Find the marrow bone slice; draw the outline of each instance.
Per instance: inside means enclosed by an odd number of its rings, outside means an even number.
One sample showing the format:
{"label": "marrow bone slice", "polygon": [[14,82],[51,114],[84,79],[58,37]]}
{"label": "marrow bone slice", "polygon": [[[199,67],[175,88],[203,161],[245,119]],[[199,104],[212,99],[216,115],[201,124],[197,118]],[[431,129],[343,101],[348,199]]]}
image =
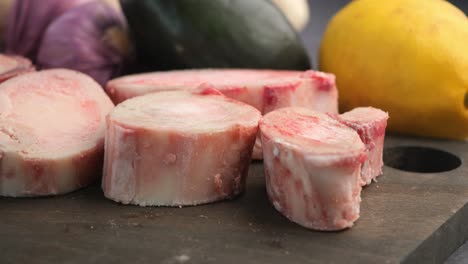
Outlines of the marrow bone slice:
{"label": "marrow bone slice", "polygon": [[170,91],[150,94],[130,99],[118,105],[107,118],[104,173],[102,186],[106,197],[118,202],[143,206],[175,206],[194,205],[232,198],[243,192],[251,158],[251,153],[258,129],[258,122],[261,117],[259,110],[221,95],[212,94],[198,95],[183,91]]}
{"label": "marrow bone slice", "polygon": [[305,108],[283,108],[265,115],[260,122],[260,129],[263,148],[266,185],[268,196],[274,207],[290,220],[310,229],[329,231],[350,228],[358,218],[360,210],[361,174],[361,166],[367,157],[366,148],[357,133],[352,129],[326,114],[319,113]]}
{"label": "marrow bone slice", "polygon": [[73,71],[62,69],[55,69],[25,74],[3,82],[0,86],[0,196],[40,196],[66,193],[88,185],[100,176],[102,164],[104,141],[105,117],[113,107],[113,104],[98,84],[86,75]]}

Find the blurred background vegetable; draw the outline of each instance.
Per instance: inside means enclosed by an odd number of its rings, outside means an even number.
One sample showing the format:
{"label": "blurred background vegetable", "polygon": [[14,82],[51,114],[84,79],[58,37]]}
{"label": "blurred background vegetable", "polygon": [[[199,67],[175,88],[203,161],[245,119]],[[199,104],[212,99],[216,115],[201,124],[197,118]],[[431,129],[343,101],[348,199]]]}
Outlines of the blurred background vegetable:
{"label": "blurred background vegetable", "polygon": [[285,17],[274,4],[268,0],[239,0],[233,1],[225,0],[207,1],[203,0],[181,1],[147,0],[121,0],[120,2],[134,39],[138,62],[144,66],[140,71],[176,69],[185,68],[231,67],[238,68],[305,69],[310,69],[310,62],[301,39]]}
{"label": "blurred background vegetable", "polygon": [[297,31],[302,31],[308,23],[309,19],[309,5],[307,0],[273,0],[273,3],[277,5],[281,11],[285,14],[289,21]]}
{"label": "blurred background vegetable", "polygon": [[351,2],[333,17],[326,30],[320,50],[320,70],[333,72],[336,76],[340,96],[340,111],[345,111],[360,106],[373,106],[389,112],[389,131],[420,136],[456,139],[468,139],[468,55],[466,48],[468,41],[468,21],[466,15],[459,9],[447,1],[435,0],[396,0],[388,1],[360,0]]}
{"label": "blurred background vegetable", "polygon": [[9,12],[6,30],[5,43],[6,53],[21,55],[27,57],[35,62],[37,51],[43,35],[49,24],[56,18],[70,9],[91,0],[15,0],[11,12]]}
{"label": "blurred background vegetable", "polygon": [[114,8],[104,1],[93,1],[74,8],[70,10],[52,22],[44,34],[38,53],[37,62],[40,67],[45,68],[66,68],[80,71],[89,75],[102,85],[103,85],[111,78],[118,76],[126,65],[131,61],[132,46],[128,37],[127,29],[125,20],[119,9]]}
{"label": "blurred background vegetable", "polygon": [[117,11],[121,11],[121,9],[120,5],[119,0],[102,0],[105,2],[110,6],[117,10]]}

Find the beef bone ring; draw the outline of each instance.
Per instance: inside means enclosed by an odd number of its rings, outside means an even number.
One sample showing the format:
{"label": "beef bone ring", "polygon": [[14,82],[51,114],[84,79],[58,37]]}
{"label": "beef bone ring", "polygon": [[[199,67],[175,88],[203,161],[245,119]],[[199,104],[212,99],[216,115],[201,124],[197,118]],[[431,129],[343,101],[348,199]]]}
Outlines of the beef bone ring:
{"label": "beef bone ring", "polygon": [[243,192],[250,162],[252,149],[258,130],[258,122],[262,115],[258,110],[248,105],[220,95],[212,94],[199,95],[184,91],[170,91],[135,97],[120,104],[107,116],[104,171],[102,186],[106,197],[125,204],[134,204],[142,206],[177,206],[194,205],[232,198]]}
{"label": "beef bone ring", "polygon": [[360,210],[361,174],[361,167],[367,156],[366,148],[359,136],[354,130],[327,115],[303,108],[283,108],[265,115],[260,122],[260,129],[263,148],[266,185],[268,196],[274,207],[290,220],[308,228],[327,231],[339,230],[351,227],[358,218]]}
{"label": "beef bone ring", "polygon": [[0,84],[0,196],[39,196],[61,194],[69,192],[85,186],[100,177],[102,165],[104,141],[105,117],[113,107],[113,104],[98,84],[86,75],[73,71],[62,69],[56,69],[25,74],[11,79]]}

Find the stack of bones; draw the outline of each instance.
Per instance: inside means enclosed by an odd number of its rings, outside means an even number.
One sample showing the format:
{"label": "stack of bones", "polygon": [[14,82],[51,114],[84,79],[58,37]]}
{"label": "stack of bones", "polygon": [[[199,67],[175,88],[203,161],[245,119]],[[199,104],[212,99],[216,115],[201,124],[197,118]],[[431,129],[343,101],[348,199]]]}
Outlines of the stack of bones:
{"label": "stack of bones", "polygon": [[0,196],[40,196],[66,193],[87,185],[99,178],[103,166],[102,187],[107,198],[126,204],[146,206],[180,206],[201,204],[236,197],[244,191],[251,159],[263,159],[267,192],[272,205],[290,220],[308,228],[319,230],[341,230],[352,226],[359,216],[361,189],[382,174],[382,155],[385,131],[388,115],[384,111],[369,107],[358,108],[344,114],[338,115],[338,93],[333,75],[314,71],[237,70],[233,69],[185,70],[130,75],[111,80],[106,87],[107,96],[97,83],[87,76],[70,70],[58,69],[35,72],[30,63],[22,58],[2,56],[0,62],[2,66],[0,90]]}

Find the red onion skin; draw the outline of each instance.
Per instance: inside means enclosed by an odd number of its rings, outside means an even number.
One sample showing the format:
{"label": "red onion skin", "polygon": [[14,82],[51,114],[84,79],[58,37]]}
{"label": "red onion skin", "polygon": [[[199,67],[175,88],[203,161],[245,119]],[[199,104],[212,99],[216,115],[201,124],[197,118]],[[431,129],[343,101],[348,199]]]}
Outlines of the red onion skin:
{"label": "red onion skin", "polygon": [[98,1],[94,1],[77,7],[64,14],[52,23],[45,33],[38,53],[37,62],[40,67],[45,68],[66,68],[80,71],[89,75],[102,85],[103,85],[110,79],[117,76],[121,72],[124,65],[128,61],[130,50],[116,45],[115,36],[126,38],[126,24],[122,13],[118,11],[104,2]]}
{"label": "red onion skin", "polygon": [[18,54],[29,58],[34,61],[36,57],[38,49],[38,45],[40,44],[43,34],[52,21],[70,9],[93,0],[16,0],[9,14],[6,28],[5,43],[5,51],[9,54]]}

